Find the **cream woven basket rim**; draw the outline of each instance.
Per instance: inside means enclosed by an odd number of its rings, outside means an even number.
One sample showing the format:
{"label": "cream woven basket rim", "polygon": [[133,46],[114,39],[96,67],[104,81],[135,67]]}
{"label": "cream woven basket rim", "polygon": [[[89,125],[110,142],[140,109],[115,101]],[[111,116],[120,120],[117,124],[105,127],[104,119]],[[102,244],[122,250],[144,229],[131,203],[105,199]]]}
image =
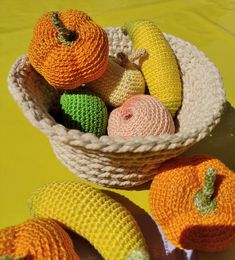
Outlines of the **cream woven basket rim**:
{"label": "cream woven basket rim", "polygon": [[[179,131],[173,135],[169,135],[140,137],[132,137],[128,138],[103,136],[98,139],[94,134],[88,133],[84,133],[78,130],[70,129],[65,128],[63,125],[57,123],[51,115],[37,104],[20,85],[20,79],[21,75],[19,71],[19,64],[23,62],[27,65],[28,61],[27,55],[18,58],[12,67],[8,79],[9,90],[14,98],[22,109],[26,117],[30,120],[32,124],[38,128],[49,137],[62,143],[75,147],[83,147],[89,150],[98,150],[103,152],[116,153],[132,152],[130,153],[158,152],[164,150],[171,150],[192,145],[194,143],[199,141],[211,132],[211,131],[220,120],[221,115],[223,111],[226,98],[225,92],[220,74],[215,65],[207,58],[203,52],[197,49],[194,45],[175,36],[163,33],[172,47],[174,47],[174,43],[177,43],[180,47],[182,44],[182,50],[179,49],[178,55],[184,52],[184,46],[187,46],[197,58],[199,63],[205,64],[206,69],[213,75],[211,82],[215,91],[213,106],[206,116],[202,126],[193,128],[186,131]],[[120,34],[121,32],[120,27],[106,28],[110,42],[110,55],[114,55],[120,46],[115,44],[115,39],[112,39],[113,34]],[[128,36],[121,35],[122,39],[121,45],[121,50],[129,54],[132,52],[131,42]]]}

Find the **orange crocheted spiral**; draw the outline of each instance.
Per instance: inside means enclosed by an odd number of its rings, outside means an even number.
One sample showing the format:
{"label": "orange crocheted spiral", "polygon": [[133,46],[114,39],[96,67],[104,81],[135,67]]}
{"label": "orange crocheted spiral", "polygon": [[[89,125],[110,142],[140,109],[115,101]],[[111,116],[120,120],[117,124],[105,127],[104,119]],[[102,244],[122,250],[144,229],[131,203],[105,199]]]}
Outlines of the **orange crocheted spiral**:
{"label": "orange crocheted spiral", "polygon": [[155,220],[162,228],[168,240],[172,242],[176,247],[190,249],[196,249],[201,251],[210,252],[222,251],[235,242],[235,174],[230,170],[219,160],[206,155],[198,155],[187,158],[174,159],[166,163],[158,169],[158,173],[155,177],[151,185],[150,192],[150,208]]}
{"label": "orange crocheted spiral", "polygon": [[84,83],[92,81],[100,77],[106,69],[108,61],[108,40],[106,32],[99,26],[85,13],[77,10],[70,10],[62,12],[49,12],[43,15],[39,20],[34,29],[32,39],[29,48],[29,60],[33,67],[54,87],[65,89],[73,89]]}
{"label": "orange crocheted spiral", "polygon": [[0,256],[6,256],[14,258],[18,257],[20,258],[38,260],[78,260],[80,259],[74,250],[72,241],[68,235],[59,225],[56,221],[48,219],[32,219],[18,225],[5,228],[0,230]]}

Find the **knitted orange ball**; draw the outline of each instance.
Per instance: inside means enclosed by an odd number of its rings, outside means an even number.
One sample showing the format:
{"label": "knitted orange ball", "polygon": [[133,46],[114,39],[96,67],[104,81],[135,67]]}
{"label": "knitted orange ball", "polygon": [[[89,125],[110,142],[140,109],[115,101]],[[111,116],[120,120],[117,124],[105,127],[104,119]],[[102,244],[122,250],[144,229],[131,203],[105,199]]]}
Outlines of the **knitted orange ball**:
{"label": "knitted orange ball", "polygon": [[84,83],[92,81],[100,77],[106,69],[108,60],[108,40],[106,32],[100,27],[85,13],[77,10],[70,10],[62,12],[48,12],[41,17],[35,27],[33,33],[33,37],[29,47],[29,60],[33,67],[54,87],[66,89],[73,89]]}
{"label": "knitted orange ball", "polygon": [[164,134],[173,134],[175,130],[174,122],[169,111],[155,98],[149,95],[135,95],[124,102],[122,106],[113,110],[110,114],[108,122],[108,136],[120,136],[124,137],[137,136],[145,136],[154,135],[158,136]]}
{"label": "knitted orange ball", "polygon": [[222,251],[235,242],[235,174],[230,170],[219,160],[206,155],[198,155],[191,157],[172,160],[166,163],[158,169],[158,173],[155,177],[151,185],[150,192],[150,204],[151,210],[156,221],[162,228],[168,240],[177,247],[189,249],[196,249],[201,251],[210,252]]}
{"label": "knitted orange ball", "polygon": [[0,258],[5,255],[5,259],[14,259],[53,260],[78,260],[80,259],[74,250],[72,241],[69,236],[59,225],[56,221],[49,219],[43,219],[35,218],[18,225],[5,228],[0,230]]}

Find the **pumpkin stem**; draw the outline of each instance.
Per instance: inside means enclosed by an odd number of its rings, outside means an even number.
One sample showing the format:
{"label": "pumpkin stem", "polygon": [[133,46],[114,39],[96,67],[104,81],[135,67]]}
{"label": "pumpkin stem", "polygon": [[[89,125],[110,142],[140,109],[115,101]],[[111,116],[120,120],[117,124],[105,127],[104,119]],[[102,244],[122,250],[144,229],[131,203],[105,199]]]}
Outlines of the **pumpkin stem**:
{"label": "pumpkin stem", "polygon": [[212,198],[212,197],[214,193],[214,182],[215,184],[217,170],[214,168],[208,168],[205,174],[204,184],[202,189],[198,191],[195,197],[194,201],[195,205],[198,209],[202,215],[210,214],[211,213],[215,210],[216,206],[216,202],[215,198]]}
{"label": "pumpkin stem", "polygon": [[78,36],[75,31],[70,30],[66,28],[62,21],[60,19],[57,12],[52,12],[51,15],[51,20],[56,29],[58,33],[58,36],[57,36],[60,43],[63,44],[70,46],[78,37]]}
{"label": "pumpkin stem", "polygon": [[0,260],[23,260],[27,258],[24,257],[20,257],[6,256],[0,256]]}

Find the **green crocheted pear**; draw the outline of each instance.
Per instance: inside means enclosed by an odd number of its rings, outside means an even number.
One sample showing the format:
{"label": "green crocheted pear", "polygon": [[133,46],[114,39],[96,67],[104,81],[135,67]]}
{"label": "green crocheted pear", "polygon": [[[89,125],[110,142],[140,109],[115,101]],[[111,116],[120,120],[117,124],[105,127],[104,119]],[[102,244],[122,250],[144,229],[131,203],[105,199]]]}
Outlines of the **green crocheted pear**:
{"label": "green crocheted pear", "polygon": [[82,89],[73,94],[68,92],[61,95],[60,102],[62,110],[62,118],[64,126],[71,129],[78,129],[83,132],[88,133],[92,133],[99,137],[105,134],[107,125],[108,116],[108,112],[106,106],[102,100],[97,96],[91,92],[83,89]]}

